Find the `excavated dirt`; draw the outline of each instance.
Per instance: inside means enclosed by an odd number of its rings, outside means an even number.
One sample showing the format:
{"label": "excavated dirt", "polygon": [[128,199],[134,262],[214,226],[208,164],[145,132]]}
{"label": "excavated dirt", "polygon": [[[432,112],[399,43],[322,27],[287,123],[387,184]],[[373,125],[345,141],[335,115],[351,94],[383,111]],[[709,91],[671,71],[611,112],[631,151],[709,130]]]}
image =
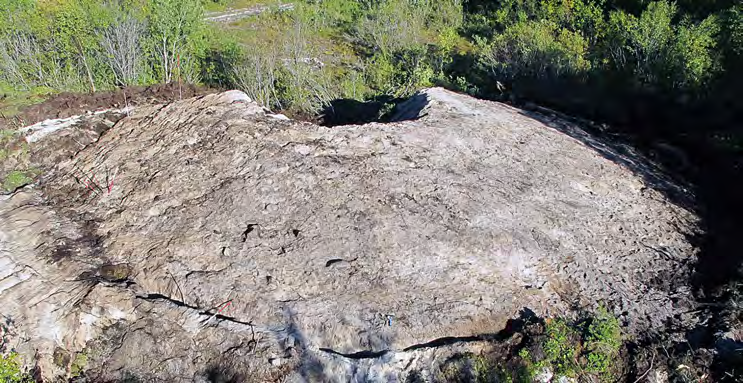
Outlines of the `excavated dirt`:
{"label": "excavated dirt", "polygon": [[199,86],[188,84],[168,83],[170,84],[159,84],[145,87],[141,86],[134,86],[114,91],[105,91],[93,93],[76,93],[64,92],[53,96],[43,102],[22,108],[17,115],[7,119],[0,118],[0,129],[4,126],[30,125],[48,119],[65,118],[77,115],[82,115],[92,111],[107,109],[123,109],[129,106],[163,103],[175,101],[217,92],[216,90]]}
{"label": "excavated dirt", "polygon": [[94,381],[126,380],[182,382],[203,381],[407,381],[413,376],[431,382],[454,355],[481,351],[486,341],[506,338],[508,323],[526,310],[540,317],[572,317],[603,304],[619,319],[630,340],[673,329],[680,333],[699,324],[688,282],[698,249],[688,240],[697,232],[697,216],[667,196],[691,196],[629,147],[602,141],[566,121],[468,97],[436,88],[424,91],[398,107],[392,122],[327,128],[272,115],[235,90],[161,105],[145,105],[109,121],[102,113],[88,117],[108,120],[105,130],[85,119],[62,129],[26,130],[31,159],[53,151],[51,143],[72,135],[87,137],[80,147],[53,161],[37,161],[43,173],[34,183],[0,198],[0,298],[9,341],[44,377],[71,377],[77,360],[85,360],[85,376]]}

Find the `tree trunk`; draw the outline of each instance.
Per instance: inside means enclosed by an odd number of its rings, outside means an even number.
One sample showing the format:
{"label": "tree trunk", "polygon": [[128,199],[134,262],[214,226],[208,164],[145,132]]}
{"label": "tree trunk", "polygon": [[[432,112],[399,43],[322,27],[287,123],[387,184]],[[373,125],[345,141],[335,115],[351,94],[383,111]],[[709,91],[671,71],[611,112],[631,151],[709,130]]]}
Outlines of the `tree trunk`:
{"label": "tree trunk", "polygon": [[77,38],[75,40],[78,50],[78,51],[83,62],[90,85],[91,93],[95,93],[96,89],[92,73],[87,62],[87,60],[86,56],[83,51],[82,46]]}

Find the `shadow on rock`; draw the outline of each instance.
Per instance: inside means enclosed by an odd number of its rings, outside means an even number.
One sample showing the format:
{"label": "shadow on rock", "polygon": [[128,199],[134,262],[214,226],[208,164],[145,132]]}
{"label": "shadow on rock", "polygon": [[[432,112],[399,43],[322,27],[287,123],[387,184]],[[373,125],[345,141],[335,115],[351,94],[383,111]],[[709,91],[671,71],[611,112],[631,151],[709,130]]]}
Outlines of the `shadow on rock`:
{"label": "shadow on rock", "polygon": [[[743,287],[740,282],[743,260],[740,250],[743,246],[743,238],[739,235],[743,227],[743,200],[740,196],[743,189],[743,168],[736,157],[711,148],[709,143],[687,137],[678,139],[672,146],[654,134],[615,137],[597,129],[586,130],[586,124],[567,122],[564,115],[557,117],[547,109],[537,111],[523,111],[522,113],[580,141],[607,159],[623,166],[644,179],[645,183],[662,194],[670,201],[696,214],[699,218],[699,229],[687,239],[698,248],[697,258],[687,262],[688,272],[673,274],[686,276],[683,280],[673,281],[675,285],[692,286],[698,304],[699,316],[707,320],[686,334],[686,340],[671,347],[669,359],[672,363],[693,365],[691,359],[700,360],[696,367],[711,368],[712,377],[723,380],[731,378],[728,366],[742,363],[740,356],[741,342],[731,337],[737,326],[739,307],[743,301]],[[650,161],[648,156],[652,156],[657,163]]]}
{"label": "shadow on rock", "polygon": [[326,377],[325,368],[324,364],[314,355],[313,351],[307,348],[307,341],[304,335],[297,325],[296,320],[296,314],[291,308],[284,308],[284,316],[286,323],[286,328],[281,331],[275,332],[275,336],[285,353],[284,357],[290,358],[295,355],[299,357],[299,362],[296,370],[305,381],[324,381]]}
{"label": "shadow on rock", "polygon": [[232,363],[228,363],[219,363],[209,366],[204,372],[204,379],[209,383],[238,383],[247,381],[247,377],[243,374],[236,371],[232,365]]}
{"label": "shadow on rock", "polygon": [[352,99],[339,99],[331,101],[329,105],[319,112],[319,121],[320,125],[331,127],[335,126],[348,125],[364,124],[372,122],[383,122],[388,120],[389,113],[400,100],[390,96],[380,96],[371,100],[365,101],[360,101]]}
{"label": "shadow on rock", "polygon": [[587,131],[586,127],[566,121],[566,116],[547,115],[536,111],[522,111],[521,113],[579,141],[605,158],[630,170],[635,174],[643,178],[646,184],[658,191],[674,203],[691,211],[697,211],[691,190],[678,179],[672,178],[671,174],[657,164],[653,163],[636,149],[628,144],[620,141],[615,137],[611,137],[597,130]]}

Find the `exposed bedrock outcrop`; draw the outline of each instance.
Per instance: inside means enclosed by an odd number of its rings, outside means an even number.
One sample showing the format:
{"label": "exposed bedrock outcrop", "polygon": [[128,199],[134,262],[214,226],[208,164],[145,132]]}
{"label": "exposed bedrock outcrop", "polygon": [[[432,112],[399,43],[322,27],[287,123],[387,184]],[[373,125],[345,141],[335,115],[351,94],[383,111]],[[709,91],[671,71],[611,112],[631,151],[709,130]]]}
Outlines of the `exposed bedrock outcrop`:
{"label": "exposed bedrock outcrop", "polygon": [[[87,375],[109,380],[136,377],[143,381],[205,381],[215,374],[242,376],[244,380],[263,381],[283,376],[295,381],[403,380],[411,370],[423,370],[445,353],[475,347],[503,330],[507,320],[526,308],[541,316],[568,316],[603,304],[620,317],[628,335],[660,331],[670,324],[684,329],[695,325],[687,279],[697,251],[687,238],[696,231],[697,217],[666,196],[684,196],[687,191],[664,178],[654,166],[626,147],[605,142],[558,118],[534,114],[498,103],[481,101],[440,89],[428,89],[398,108],[397,122],[327,128],[273,116],[236,90],[162,105],[142,106],[89,134],[87,140],[52,162],[39,160],[45,174],[33,184],[0,198],[0,295],[6,340],[29,360],[34,357],[44,377],[66,376],[84,359]],[[70,134],[74,126],[52,131],[29,145],[54,153],[48,143]]]}

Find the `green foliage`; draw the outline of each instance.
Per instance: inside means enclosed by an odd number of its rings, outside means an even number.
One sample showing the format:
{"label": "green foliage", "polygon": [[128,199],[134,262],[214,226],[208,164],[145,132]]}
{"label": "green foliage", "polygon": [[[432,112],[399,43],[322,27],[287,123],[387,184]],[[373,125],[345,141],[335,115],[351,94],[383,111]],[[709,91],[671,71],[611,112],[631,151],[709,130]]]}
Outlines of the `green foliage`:
{"label": "green foliage", "polygon": [[463,18],[461,2],[457,0],[386,0],[377,2],[371,2],[355,27],[354,34],[357,43],[373,52],[379,52],[388,55],[403,51],[418,50],[431,42],[435,42],[435,38],[442,35],[448,29],[456,29],[461,25]]}
{"label": "green foliage", "polygon": [[441,58],[452,53],[459,42],[456,31],[463,23],[463,12],[461,2],[457,0],[436,1],[435,8],[430,0],[387,0],[369,4],[352,32],[356,42],[363,50],[367,63],[366,73],[370,87],[382,94],[404,97],[423,87],[431,86],[435,77],[440,76],[448,60]]}
{"label": "green foliage", "polygon": [[407,96],[423,87],[430,86],[443,75],[444,68],[450,60],[448,56],[463,42],[456,31],[462,20],[462,7],[459,0],[436,2],[411,0],[389,0],[373,2],[350,2],[346,0],[329,0],[320,2],[299,3],[293,13],[269,13],[260,15],[255,22],[265,30],[254,35],[241,38],[243,49],[229,60],[229,78],[233,84],[264,105],[304,114],[313,113],[338,98],[368,99],[378,95]]}
{"label": "green foliage", "polygon": [[657,83],[664,77],[663,70],[663,65],[667,60],[673,36],[672,19],[676,12],[675,5],[665,2],[652,2],[639,18],[622,11],[613,12],[610,16],[609,25],[610,37],[609,42],[614,64],[619,70],[631,70],[636,78],[643,83]]}
{"label": "green foliage", "polygon": [[[543,334],[527,332],[527,347],[521,348],[517,355],[506,358],[500,356],[495,359],[484,354],[477,355],[465,354],[447,361],[441,368],[446,381],[503,382],[534,382],[539,375],[546,370],[555,375],[554,381],[563,376],[575,378],[581,381],[614,381],[620,360],[620,352],[623,342],[619,321],[603,308],[599,308],[593,315],[583,321],[574,322],[559,318],[546,320]],[[501,355],[497,351],[492,355]]]}
{"label": "green foliage", "polygon": [[545,21],[523,21],[509,27],[501,34],[496,35],[488,46],[483,50],[482,61],[497,79],[513,79],[521,77],[534,77],[538,78],[553,77],[568,75],[578,75],[587,71],[590,67],[590,63],[587,59],[587,42],[580,33],[561,28],[556,23]]}
{"label": "green foliage", "polygon": [[695,24],[688,19],[678,26],[672,54],[676,74],[677,87],[684,88],[698,87],[702,85],[719,70],[717,59],[712,53],[717,44],[716,37],[720,30],[717,19],[714,15],[704,19],[701,23]]}
{"label": "green foliage", "polygon": [[0,81],[26,91],[39,86],[49,87],[59,91],[66,90],[75,91],[105,89],[120,85],[149,84],[154,78],[164,82],[179,80],[197,82],[210,49],[207,29],[202,19],[203,9],[200,0],[155,0],[147,2],[139,0],[125,0],[114,2],[105,2],[98,0],[64,0],[45,2],[36,2],[24,0],[1,0],[0,9],[9,8],[0,27]]}
{"label": "green foliage", "polygon": [[660,1],[650,3],[639,18],[622,11],[612,12],[609,19],[607,46],[607,53],[612,63],[617,69],[631,73],[639,84],[661,85],[672,88],[689,88],[701,86],[717,71],[716,58],[713,53],[719,28],[716,17],[711,16],[696,24],[686,17],[681,24],[674,25],[673,20],[677,13],[677,9],[674,3]]}
{"label": "green foliage", "polygon": [[7,192],[11,192],[33,181],[30,176],[29,172],[15,170],[8,173],[3,181],[2,186],[3,190]]}
{"label": "green foliage", "polygon": [[598,310],[596,314],[592,319],[587,331],[585,339],[585,354],[587,362],[585,367],[585,371],[596,374],[605,381],[613,381],[613,376],[612,371],[616,363],[622,343],[622,338],[620,326],[618,320],[602,307]]}
{"label": "green foliage", "polygon": [[555,319],[547,323],[546,330],[546,338],[543,344],[543,350],[545,354],[545,362],[551,366],[557,374],[570,376],[574,376],[577,366],[576,361],[580,351],[580,336],[567,322],[561,319]]}
{"label": "green foliage", "polygon": [[231,71],[232,65],[242,59],[244,54],[243,50],[236,39],[232,35],[225,34],[213,29],[206,29],[206,34],[207,48],[201,52],[199,71],[200,70],[199,78],[203,83],[211,86],[224,88],[229,87],[234,84]]}
{"label": "green foliage", "polygon": [[396,97],[403,97],[408,96],[417,90],[424,87],[431,86],[434,72],[429,63],[425,61],[424,53],[419,50],[399,51],[397,55],[376,54],[371,58],[366,69],[370,86],[378,91],[382,94],[392,95]]}
{"label": "green foliage", "polygon": [[[619,85],[631,91],[643,89],[652,92],[675,90],[690,92],[705,89],[721,71],[720,38],[723,24],[729,45],[740,45],[743,40],[743,19],[737,6],[726,11],[723,18],[713,15],[702,18],[681,14],[676,4],[665,1],[649,2],[636,13],[607,4],[600,0],[505,0],[494,4],[479,7],[480,13],[468,16],[465,30],[477,45],[478,60],[485,76],[474,73],[468,74],[470,82],[493,90],[495,86],[487,86],[486,79],[507,82],[518,92],[520,84],[528,84],[530,97],[555,93],[553,86],[569,80],[573,84],[587,84],[593,78],[593,84]],[[593,92],[611,92],[611,89],[596,88]],[[614,78],[621,81],[605,81]]]}
{"label": "green foliage", "polygon": [[14,353],[10,353],[9,355],[0,357],[0,382],[7,383],[28,383],[33,382],[32,377],[22,371],[20,362],[18,360],[18,354]]}
{"label": "green foliage", "polygon": [[39,2],[31,0],[0,0],[0,83],[27,92],[37,87],[78,91],[163,82],[180,81],[243,89],[266,106],[312,113],[336,97],[349,97],[361,100],[381,95],[404,97],[421,88],[439,83],[473,94],[492,89],[495,81],[511,82],[509,89],[519,89],[519,81],[543,82],[546,88],[561,79],[585,83],[592,79],[617,78],[629,88],[697,91],[708,86],[731,60],[741,61],[743,47],[743,6],[733,6],[716,16],[695,5],[690,12],[668,1],[615,3],[602,0],[505,0],[496,2],[452,0],[299,1],[290,12],[269,12],[228,25],[207,24],[202,20],[205,6],[212,10],[256,5],[254,0],[123,0],[112,2],[97,0],[62,0]]}
{"label": "green foliage", "polygon": [[523,373],[521,370],[511,371],[506,367],[499,365],[494,361],[487,359],[481,355],[479,355],[473,358],[474,364],[474,377],[476,383],[514,383],[514,376],[516,377],[516,381],[520,382],[525,381]]}
{"label": "green foliage", "polygon": [[200,0],[152,0],[149,21],[151,39],[150,46],[155,52],[153,59],[156,77],[165,83],[183,79],[193,83],[198,82],[198,76],[199,70],[197,57],[202,56],[206,48],[206,33],[203,21],[203,7]]}
{"label": "green foliage", "polygon": [[[544,336],[535,338],[531,347],[540,352],[532,354],[528,348],[521,349],[518,354],[525,368],[519,375],[524,381],[533,381],[536,375],[546,368],[558,376],[583,377],[591,380],[614,381],[622,344],[622,336],[619,321],[604,308],[599,308],[595,314],[587,319],[587,327],[581,322],[569,322],[563,319],[547,320]],[[542,355],[537,360],[533,355]]]}
{"label": "green foliage", "polygon": [[724,37],[724,42],[731,56],[743,57],[743,4],[739,4],[730,8],[723,13]]}
{"label": "green foliage", "polygon": [[336,32],[349,33],[354,27],[363,13],[361,2],[342,0],[324,0],[316,3],[302,3],[298,4],[295,10],[296,17],[300,18],[309,26],[322,33],[332,33]]}
{"label": "green foliage", "polygon": [[78,377],[84,372],[86,367],[88,363],[88,355],[84,352],[80,352],[75,355],[75,359],[72,362],[70,368],[70,375],[73,377]]}

